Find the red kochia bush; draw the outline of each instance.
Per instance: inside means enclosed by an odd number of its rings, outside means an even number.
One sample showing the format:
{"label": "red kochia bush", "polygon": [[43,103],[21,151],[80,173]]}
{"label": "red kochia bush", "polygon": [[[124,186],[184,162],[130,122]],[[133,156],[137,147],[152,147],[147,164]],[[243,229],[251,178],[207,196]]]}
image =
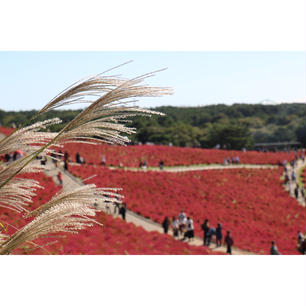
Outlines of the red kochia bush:
{"label": "red kochia bush", "polygon": [[70,154],[71,160],[75,161],[75,154],[78,152],[84,157],[87,163],[101,164],[102,155],[106,155],[106,161],[107,165],[119,166],[121,164],[127,167],[138,167],[141,160],[142,161],[147,161],[148,165],[151,166],[158,167],[160,160],[164,161],[165,166],[193,165],[198,164],[204,164],[223,163],[225,158],[239,156],[240,163],[247,164],[277,164],[285,160],[291,160],[295,158],[295,154],[293,152],[287,153],[283,152],[273,153],[268,153],[252,151],[243,152],[241,151],[231,151],[211,149],[186,148],[176,147],[160,146],[156,145],[152,146],[144,145],[123,147],[119,146],[104,145],[104,144],[94,146],[89,144],[67,144],[64,149]]}
{"label": "red kochia bush", "polygon": [[200,226],[206,217],[212,226],[216,226],[218,221],[222,223],[225,230],[230,229],[234,237],[236,246],[242,249],[264,254],[268,253],[271,241],[276,240],[279,250],[285,254],[296,254],[296,235],[298,230],[306,231],[306,211],[284,189],[280,180],[282,169],[269,170],[239,169],[196,171],[180,173],[152,172],[137,172],[118,170],[110,170],[106,168],[89,166],[73,166],[72,170],[73,174],[85,178],[97,173],[98,176],[90,180],[100,186],[122,187],[128,208],[160,223],[166,215],[170,217],[177,216],[182,209],[194,219],[196,236],[203,235]]}
{"label": "red kochia bush", "polygon": [[15,129],[14,128],[4,127],[0,127],[0,134],[4,134],[6,136],[10,135]]}

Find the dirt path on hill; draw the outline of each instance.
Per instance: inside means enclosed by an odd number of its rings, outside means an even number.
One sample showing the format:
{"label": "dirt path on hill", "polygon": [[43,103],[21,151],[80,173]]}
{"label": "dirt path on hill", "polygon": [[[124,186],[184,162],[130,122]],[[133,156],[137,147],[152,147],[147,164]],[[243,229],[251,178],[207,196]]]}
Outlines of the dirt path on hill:
{"label": "dirt path on hill", "polygon": [[[57,174],[60,170],[62,172],[63,188],[66,191],[70,190],[83,184],[81,180],[75,177],[68,172],[64,170],[62,166],[56,168],[54,164],[48,159],[47,168],[45,174],[52,177],[55,183],[58,184]],[[140,226],[147,231],[156,231],[163,234],[163,229],[161,225],[151,220],[137,214],[127,209],[126,216],[126,221],[135,224],[136,226]],[[234,247],[232,250],[233,255],[256,255],[250,252],[238,249]],[[185,242],[196,246],[203,246],[203,241],[200,237],[195,237],[193,241]],[[211,249],[215,251],[226,253],[226,247],[222,246],[217,248],[216,247],[215,243],[211,243]],[[114,214],[113,207],[108,208],[105,206],[101,208],[107,213],[111,214],[115,217],[119,217],[118,214]],[[171,230],[169,234],[172,234]]]}
{"label": "dirt path on hill", "polygon": [[249,164],[227,165],[217,164],[213,164],[211,165],[202,165],[182,166],[166,167],[162,170],[156,167],[150,167],[146,169],[140,168],[134,168],[126,167],[122,168],[116,167],[110,167],[108,168],[112,170],[117,169],[122,169],[132,171],[148,171],[169,172],[180,172],[193,171],[214,170],[235,169],[247,168],[248,169],[271,169],[279,167],[275,165],[257,165]]}

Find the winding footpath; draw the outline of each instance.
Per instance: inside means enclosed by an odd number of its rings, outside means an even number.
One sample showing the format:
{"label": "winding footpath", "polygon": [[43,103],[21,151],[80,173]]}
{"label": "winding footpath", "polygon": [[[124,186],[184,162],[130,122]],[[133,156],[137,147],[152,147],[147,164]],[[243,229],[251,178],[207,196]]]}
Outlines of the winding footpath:
{"label": "winding footpath", "polygon": [[[287,184],[284,184],[284,187],[286,191],[290,194],[290,196],[295,198],[294,190],[298,184],[300,178],[299,177],[300,170],[306,167],[306,160],[304,161],[303,161],[299,159],[296,164],[295,167],[291,167],[289,163],[287,166],[287,171],[290,178],[293,171],[294,172],[296,177],[296,180],[294,181],[290,180]],[[305,207],[306,205],[305,197],[302,196],[301,192],[299,192],[297,200],[299,204]]]}

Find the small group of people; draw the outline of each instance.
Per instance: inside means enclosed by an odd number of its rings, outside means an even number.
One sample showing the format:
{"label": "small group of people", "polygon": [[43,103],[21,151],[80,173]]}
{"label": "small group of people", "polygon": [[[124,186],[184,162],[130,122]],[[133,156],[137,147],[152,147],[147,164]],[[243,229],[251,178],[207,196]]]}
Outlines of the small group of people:
{"label": "small group of people", "polygon": [[145,159],[144,161],[140,160],[139,164],[139,168],[146,170],[148,166],[147,162]]}
{"label": "small group of people", "polygon": [[[222,241],[223,235],[222,230],[223,228],[221,223],[218,223],[216,228],[212,227],[210,227],[209,221],[210,220],[206,219],[205,220],[201,226],[202,229],[204,234],[203,239],[203,245],[209,247],[211,243],[213,236],[215,236],[216,247],[220,247],[222,245]],[[230,230],[227,230],[227,233],[224,239],[224,244],[226,245],[227,249],[227,253],[231,255],[232,253],[232,246],[234,245],[234,241]]]}
{"label": "small group of people", "polygon": [[[178,237],[181,235],[184,237],[180,240],[184,242],[187,238],[190,242],[194,237],[194,222],[192,218],[186,215],[185,211],[181,211],[177,217],[173,216],[171,225],[174,237]],[[210,227],[208,219],[206,219],[202,225],[202,229],[204,233],[203,241],[203,245],[209,247],[211,243],[213,236],[217,237],[216,238],[216,247],[220,247],[222,244],[222,240],[223,236],[222,231],[222,226],[219,222],[216,228]],[[224,239],[224,243],[227,247],[227,253],[232,255],[232,248],[234,241],[229,230],[228,230],[226,235]],[[167,234],[169,230],[170,226],[170,220],[167,215],[162,222],[162,226],[165,234]]]}
{"label": "small group of people", "polygon": [[[179,237],[179,235],[183,235],[182,241],[183,241],[187,239],[190,241],[194,238],[194,226],[192,218],[186,216],[186,215],[182,210],[178,216],[179,217],[173,216],[171,225],[174,237]],[[167,215],[163,220],[162,225],[165,234],[167,234],[170,227],[170,220]]]}
{"label": "small group of people", "polygon": [[239,156],[237,156],[230,158],[231,157],[227,157],[224,159],[224,163],[222,164],[226,165],[235,164],[239,164],[240,161]]}
{"label": "small group of people", "polygon": [[126,216],[127,206],[125,202],[124,202],[120,204],[116,202],[114,205],[114,209],[113,214],[116,215],[117,213],[121,216],[123,220],[126,220]]}
{"label": "small group of people", "polygon": [[12,162],[10,161],[15,161],[19,159],[25,155],[25,154],[26,153],[21,150],[18,150],[14,151],[14,152],[10,154],[6,153],[4,156],[4,161],[7,163]]}
{"label": "small group of people", "polygon": [[305,198],[305,191],[303,187],[300,187],[297,181],[297,179],[296,174],[294,170],[295,164],[297,162],[296,160],[292,160],[290,163],[292,169],[293,169],[290,174],[289,171],[287,167],[287,161],[283,161],[282,166],[283,164],[285,176],[284,177],[284,182],[287,187],[291,193],[291,190],[295,183],[295,186],[293,192],[296,199],[298,199],[301,194],[301,196],[304,200]]}
{"label": "small group of people", "polygon": [[86,162],[84,158],[85,157],[82,157],[79,153],[78,151],[75,156],[76,163],[81,164],[85,164]]}
{"label": "small group of people", "polygon": [[64,161],[64,168],[67,172],[68,170],[68,163],[71,162],[69,158],[69,154],[66,150],[64,153],[60,150],[57,152],[55,151],[51,153],[51,156],[52,160],[56,168],[58,165],[58,161]]}

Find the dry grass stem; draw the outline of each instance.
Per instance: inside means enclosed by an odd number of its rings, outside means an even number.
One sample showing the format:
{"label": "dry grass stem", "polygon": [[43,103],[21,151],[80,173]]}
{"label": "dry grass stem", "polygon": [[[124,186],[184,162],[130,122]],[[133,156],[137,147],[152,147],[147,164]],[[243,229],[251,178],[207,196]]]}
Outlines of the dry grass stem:
{"label": "dry grass stem", "polygon": [[32,203],[32,197],[36,196],[35,189],[42,188],[38,182],[32,179],[15,178],[2,188],[0,190],[0,207],[7,208],[19,212],[29,212],[24,206],[28,206],[28,204]]}
{"label": "dry grass stem", "polygon": [[16,131],[15,133],[5,138],[1,144],[0,149],[0,155],[9,154],[15,151],[20,150],[24,151],[27,155],[31,154],[36,151],[43,146],[50,142],[50,140],[54,138],[57,134],[56,133],[40,132],[48,127],[48,126],[61,123],[61,120],[57,118],[53,118],[48,120],[42,121]]}

